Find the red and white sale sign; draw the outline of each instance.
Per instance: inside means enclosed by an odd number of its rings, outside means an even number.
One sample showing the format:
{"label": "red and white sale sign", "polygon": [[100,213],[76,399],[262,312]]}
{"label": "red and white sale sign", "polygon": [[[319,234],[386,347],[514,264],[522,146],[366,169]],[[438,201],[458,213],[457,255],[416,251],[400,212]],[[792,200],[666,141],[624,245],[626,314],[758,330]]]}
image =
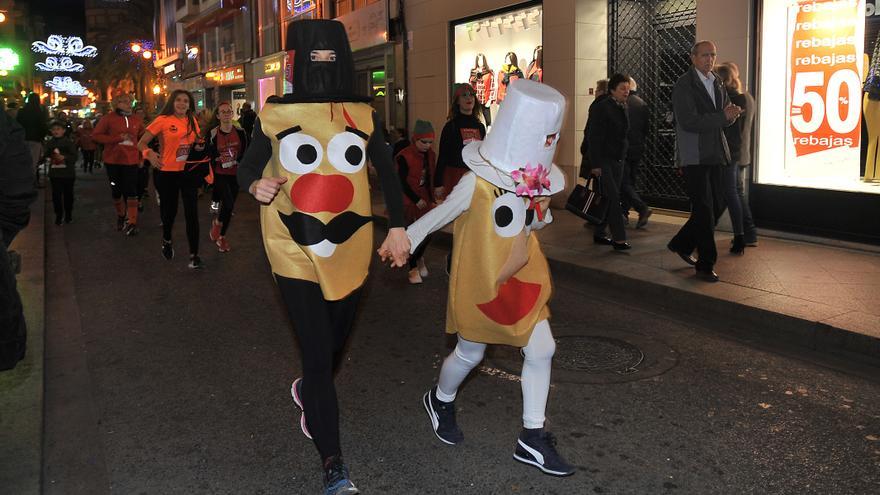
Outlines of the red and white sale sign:
{"label": "red and white sale sign", "polygon": [[862,81],[860,75],[860,70],[864,41],[864,0],[796,0],[789,8],[788,32],[790,53],[788,107],[791,142],[798,157],[840,148],[859,148],[860,141]]}

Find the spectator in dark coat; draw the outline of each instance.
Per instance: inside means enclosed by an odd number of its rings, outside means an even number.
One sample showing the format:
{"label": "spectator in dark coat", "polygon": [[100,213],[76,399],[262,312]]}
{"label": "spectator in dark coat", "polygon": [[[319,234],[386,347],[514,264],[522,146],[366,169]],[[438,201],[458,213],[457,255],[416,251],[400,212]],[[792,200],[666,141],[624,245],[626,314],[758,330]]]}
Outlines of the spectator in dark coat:
{"label": "spectator in dark coat", "polygon": [[751,137],[755,114],[755,100],[744,88],[733,63],[724,63],[717,68],[717,72],[733,104],[742,108],[743,112],[734,125],[725,128],[724,131],[730,150],[732,164],[725,169],[722,177],[725,198],[734,234],[730,253],[744,255],[746,245],[756,246],[757,242],[756,228],[748,202],[744,195],[745,183],[751,163]]}
{"label": "spectator in dark coat", "polygon": [[36,186],[39,186],[39,174],[38,167],[39,161],[42,155],[42,147],[44,139],[48,133],[47,121],[47,117],[43,109],[40,105],[39,95],[35,93],[30,93],[27,97],[24,107],[18,111],[16,118],[18,122],[24,129],[26,142],[31,154],[32,160],[32,166],[35,172],[34,178]]}
{"label": "spectator in dark coat", "polygon": [[252,133],[257,116],[256,112],[252,108],[249,102],[242,103],[239,119],[239,123],[245,131],[247,139],[251,139]]}
{"label": "spectator in dark coat", "polygon": [[[608,86],[609,97],[597,102],[590,113],[587,125],[588,161],[592,175],[601,176],[601,191],[608,202],[608,209],[605,222],[596,225],[594,233],[594,243],[614,246],[614,250],[628,250],[631,246],[626,241],[626,235],[620,203],[619,194],[627,148],[627,137],[629,129],[629,122],[626,107],[626,103],[629,92],[629,77],[622,74],[615,74],[610,78]],[[605,233],[610,226],[611,238]]]}
{"label": "spectator in dark coat", "polygon": [[24,129],[5,112],[0,115],[0,370],[12,369],[25,355],[26,341],[26,328],[21,299],[17,291],[15,274],[18,270],[20,256],[7,250],[15,236],[28,224],[30,216],[30,205],[36,197],[33,178],[34,170],[30,153],[26,143]]}
{"label": "spectator in dark coat", "polygon": [[629,209],[634,208],[639,215],[636,228],[645,227],[652,212],[641,198],[636,189],[636,185],[640,169],[640,165],[645,149],[645,142],[649,127],[649,110],[645,101],[639,96],[634,93],[637,87],[636,81],[630,76],[630,92],[626,104],[630,127],[628,135],[628,147],[624,167],[623,177],[621,183],[621,206],[624,217],[628,218]]}
{"label": "spectator in dark coat", "polygon": [[582,160],[580,167],[580,177],[587,179],[590,177],[589,155],[588,150],[589,142],[587,138],[589,127],[589,116],[592,112],[593,108],[602,100],[608,97],[608,79],[601,79],[596,82],[595,94],[595,98],[588,108],[588,119],[585,125],[584,131],[584,135],[580,149]]}

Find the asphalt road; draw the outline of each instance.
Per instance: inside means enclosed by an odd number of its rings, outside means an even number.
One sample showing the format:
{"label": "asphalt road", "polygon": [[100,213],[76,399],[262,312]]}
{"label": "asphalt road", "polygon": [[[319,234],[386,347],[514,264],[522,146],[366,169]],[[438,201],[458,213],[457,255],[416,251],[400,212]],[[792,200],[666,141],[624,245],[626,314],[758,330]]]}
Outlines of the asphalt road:
{"label": "asphalt road", "polygon": [[[439,364],[454,342],[443,333],[447,282],[441,246],[427,251],[430,275],[422,286],[409,286],[405,273],[374,264],[346,360],[338,376],[343,446],[353,479],[365,494],[866,494],[880,491],[880,369],[832,368],[796,351],[784,352],[726,338],[711,328],[712,315],[702,322],[684,321],[656,309],[658,302],[636,301],[580,282],[574,272],[556,272],[551,324],[560,340],[548,410],[548,429],[558,436],[560,451],[579,468],[574,477],[552,478],[511,459],[522,415],[516,350],[496,348],[458,394],[459,421],[467,440],[455,447],[435,439],[419,399],[437,378]],[[298,352],[263,254],[256,203],[243,193],[228,236],[233,251],[221,255],[208,240],[208,197],[201,200],[204,271],[188,270],[182,210],[175,228],[176,257],[171,263],[161,258],[157,207],[151,201],[142,217],[140,235],[129,239],[116,232],[104,171],[78,179],[74,223],[59,228],[48,222],[46,424],[43,485],[45,493],[195,494],[320,494],[319,460],[312,443],[301,435],[288,387],[299,370]]]}

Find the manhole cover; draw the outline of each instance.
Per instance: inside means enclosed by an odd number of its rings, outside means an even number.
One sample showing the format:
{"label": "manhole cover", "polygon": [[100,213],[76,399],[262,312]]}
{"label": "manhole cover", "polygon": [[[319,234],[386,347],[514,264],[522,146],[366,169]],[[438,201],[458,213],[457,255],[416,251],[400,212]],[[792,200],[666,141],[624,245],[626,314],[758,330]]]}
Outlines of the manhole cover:
{"label": "manhole cover", "polygon": [[637,373],[639,365],[644,361],[644,354],[638,347],[620,339],[600,336],[563,336],[557,338],[557,349],[554,359],[556,366],[563,369],[591,373],[598,373],[611,372],[619,374]]}
{"label": "manhole cover", "polygon": [[[668,345],[653,336],[617,329],[605,328],[599,329],[590,323],[558,324],[553,330],[557,345],[553,361],[553,382],[595,384],[618,383],[648,379],[664,373],[678,364],[678,353]],[[523,359],[520,349],[507,346],[489,346],[481,371],[496,376],[506,376],[516,379],[521,372]]]}

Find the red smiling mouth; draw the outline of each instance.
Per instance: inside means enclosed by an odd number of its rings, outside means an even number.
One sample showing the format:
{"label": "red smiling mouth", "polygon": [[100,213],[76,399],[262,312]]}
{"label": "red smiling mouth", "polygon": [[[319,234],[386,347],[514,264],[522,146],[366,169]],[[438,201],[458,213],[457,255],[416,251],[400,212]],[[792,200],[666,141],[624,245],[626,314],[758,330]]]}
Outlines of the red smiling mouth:
{"label": "red smiling mouth", "polygon": [[478,308],[491,320],[502,325],[513,325],[530,313],[536,302],[541,292],[541,285],[521,281],[514,277],[512,277],[499,288],[497,296],[489,302],[477,304]]}

